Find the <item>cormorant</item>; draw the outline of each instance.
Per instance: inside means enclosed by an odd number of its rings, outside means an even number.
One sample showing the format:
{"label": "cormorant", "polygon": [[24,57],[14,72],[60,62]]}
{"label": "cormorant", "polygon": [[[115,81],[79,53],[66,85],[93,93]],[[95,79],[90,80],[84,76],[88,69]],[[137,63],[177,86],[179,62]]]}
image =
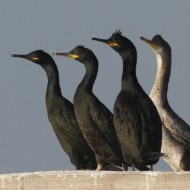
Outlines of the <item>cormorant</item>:
{"label": "cormorant", "polygon": [[175,171],[185,171],[190,170],[190,164],[189,160],[190,156],[190,128],[188,124],[173,111],[169,104],[167,96],[168,86],[171,70],[171,49],[169,44],[159,35],[156,35],[150,40],[141,37],[141,40],[148,44],[156,55],[157,63],[157,72],[155,82],[150,93],[150,97],[156,106],[161,118],[162,122],[163,131],[162,150],[165,153],[170,156],[164,158],[172,168]]}
{"label": "cormorant", "polygon": [[96,169],[97,165],[94,153],[93,152],[88,145],[77,123],[76,117],[74,111],[73,104],[62,96],[59,81],[59,76],[57,67],[54,61],[50,55],[45,52],[41,50],[37,50],[25,55],[12,54],[13,58],[14,57],[24,58],[33,62],[41,66],[45,71],[47,75],[48,79],[47,89],[46,94],[46,104],[48,116],[49,120],[58,139],[61,145],[64,150],[68,155],[72,164],[74,164],[77,170],[82,169]]}
{"label": "cormorant", "polygon": [[74,49],[67,53],[54,53],[54,55],[59,55],[66,56],[75,60],[81,63],[85,66],[86,72],[84,77],[80,84],[79,84],[74,96],[74,100],[73,102],[77,120],[83,134],[92,150],[94,151],[98,165],[97,170],[100,171],[104,165],[108,163],[112,165],[122,166],[123,161],[123,157],[117,140],[113,124],[113,116],[109,109],[102,103],[99,100],[92,92],[94,83],[97,76],[98,68],[98,61],[96,57],[93,52],[89,49],[82,46],[76,46]]}
{"label": "cormorant", "polygon": [[163,155],[160,151],[161,147],[162,131],[162,126],[160,118],[156,108],[149,97],[144,91],[140,85],[137,79],[136,74],[136,70],[137,54],[136,49],[134,45],[130,40],[123,36],[120,31],[116,31],[109,39],[101,39],[93,37],[92,39],[106,44],[113,48],[122,58],[123,62],[123,70],[121,86],[121,90],[119,94],[116,99],[114,106],[114,124],[118,139],[121,145],[122,152],[125,159],[128,162],[133,166],[138,167],[142,167],[147,165],[151,165],[151,171],[152,169],[152,165],[157,163],[159,157]]}

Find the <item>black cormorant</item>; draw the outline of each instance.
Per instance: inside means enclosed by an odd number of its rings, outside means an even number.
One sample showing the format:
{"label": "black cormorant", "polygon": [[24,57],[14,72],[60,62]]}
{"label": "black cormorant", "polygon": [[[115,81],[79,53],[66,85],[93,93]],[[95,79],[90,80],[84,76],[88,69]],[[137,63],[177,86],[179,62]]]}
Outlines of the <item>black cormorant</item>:
{"label": "black cormorant", "polygon": [[136,74],[136,70],[137,54],[136,49],[133,43],[128,39],[123,36],[120,31],[116,31],[109,39],[99,39],[94,37],[91,39],[105,43],[111,47],[122,57],[123,63],[123,70],[122,79],[121,90],[115,102],[114,107],[114,124],[118,139],[121,145],[122,152],[124,157],[126,161],[130,163],[136,167],[156,164],[159,159],[163,154],[160,153],[162,136],[162,126],[160,118],[156,108],[149,97],[144,91],[140,85],[137,79]]}
{"label": "black cormorant", "polygon": [[94,83],[97,76],[98,68],[98,61],[96,57],[93,52],[89,49],[82,46],[78,46],[74,48],[74,49],[67,53],[54,53],[54,55],[60,55],[69,57],[84,64],[86,71],[85,75],[82,81],[79,85],[75,93],[74,98],[74,102],[73,102],[76,115],[79,126],[90,147],[91,147],[95,154],[98,165],[97,170],[101,170],[104,165],[108,163],[114,165],[121,166],[123,162],[123,158],[120,149],[116,136],[113,124],[113,117],[112,113],[108,110],[104,104],[100,102],[98,98],[92,93]]}
{"label": "black cormorant", "polygon": [[167,97],[168,86],[171,70],[171,49],[169,44],[159,35],[155,35],[151,41],[142,37],[141,38],[145,43],[149,45],[155,54],[157,59],[157,72],[155,82],[151,91],[150,96],[155,105],[156,106],[161,118],[163,126],[162,151],[170,156],[164,158],[172,168],[175,171],[185,171],[190,170],[190,160],[189,162],[190,154],[190,129],[189,125],[174,112],[170,106]]}
{"label": "black cormorant", "polygon": [[33,62],[41,66],[46,72],[48,78],[48,82],[46,94],[46,104],[48,116],[49,120],[60,143],[65,152],[67,153],[70,159],[71,163],[75,165],[76,169],[96,169],[97,165],[94,153],[93,152],[88,145],[77,123],[76,117],[74,111],[73,104],[62,96],[59,81],[59,76],[57,67],[54,61],[50,55],[45,52],[41,50],[37,50],[25,55],[12,54],[13,58],[14,57],[24,58]]}

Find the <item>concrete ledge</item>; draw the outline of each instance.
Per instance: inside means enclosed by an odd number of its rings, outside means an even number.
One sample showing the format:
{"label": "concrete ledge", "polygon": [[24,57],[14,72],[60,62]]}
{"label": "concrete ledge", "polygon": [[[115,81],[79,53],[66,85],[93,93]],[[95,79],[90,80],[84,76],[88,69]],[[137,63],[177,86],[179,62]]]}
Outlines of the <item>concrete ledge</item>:
{"label": "concrete ledge", "polygon": [[62,190],[111,190],[159,190],[190,190],[190,172],[180,172],[176,173],[172,172],[131,172],[133,171],[125,172],[110,172],[104,171],[100,172],[92,171],[51,171],[49,172],[21,173],[15,174],[8,174],[0,175],[0,190]]}

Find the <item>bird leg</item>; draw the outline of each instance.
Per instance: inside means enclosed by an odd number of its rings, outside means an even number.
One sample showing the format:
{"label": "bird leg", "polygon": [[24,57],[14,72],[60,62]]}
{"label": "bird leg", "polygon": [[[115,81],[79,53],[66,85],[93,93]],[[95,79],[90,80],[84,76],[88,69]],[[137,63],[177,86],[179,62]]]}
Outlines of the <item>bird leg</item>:
{"label": "bird leg", "polygon": [[124,171],[128,171],[128,165],[126,163],[122,163],[123,172]]}
{"label": "bird leg", "polygon": [[103,165],[99,163],[98,164],[96,171],[101,171],[103,167]]}
{"label": "bird leg", "polygon": [[133,163],[132,162],[131,168],[132,166],[132,171],[135,171],[135,167]]}

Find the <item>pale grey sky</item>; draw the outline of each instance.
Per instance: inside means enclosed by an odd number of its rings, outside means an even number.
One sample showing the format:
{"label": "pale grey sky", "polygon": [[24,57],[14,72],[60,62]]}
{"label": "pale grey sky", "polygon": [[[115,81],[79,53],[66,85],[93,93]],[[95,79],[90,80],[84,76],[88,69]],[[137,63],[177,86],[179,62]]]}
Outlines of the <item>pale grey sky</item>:
{"label": "pale grey sky", "polygon": [[[47,78],[44,71],[41,67],[23,59],[12,58],[10,53],[28,53],[38,49],[42,49],[49,53],[56,51],[69,51],[77,45],[84,45],[94,51],[99,61],[99,73],[94,88],[94,92],[101,101],[111,110],[112,110],[115,99],[120,89],[120,85],[122,68],[122,61],[118,54],[108,47],[90,40],[93,35],[103,38],[108,38],[117,29],[121,29],[124,36],[128,37],[135,45],[138,52],[137,75],[140,83],[148,94],[149,93],[154,81],[156,69],[156,61],[155,56],[151,50],[139,39],[140,35],[151,39],[155,34],[161,34],[164,39],[168,41],[172,48],[173,61],[171,77],[169,87],[169,102],[172,107],[186,122],[190,123],[190,119],[189,115],[190,105],[189,75],[190,69],[189,57],[190,29],[189,23],[190,13],[189,9],[190,5],[190,1],[186,0],[166,0],[154,1],[146,0],[142,1],[134,0],[121,0],[117,1],[113,0],[82,0],[78,1],[74,0],[19,0],[15,1],[7,0],[0,0],[0,52],[1,58],[0,81],[0,120],[1,124],[0,131],[0,173],[24,172],[44,170],[63,170],[74,169],[58,142],[48,120],[45,105],[45,94],[47,82]],[[58,67],[60,75],[60,80],[63,96],[72,101],[75,90],[84,75],[84,67],[72,60],[61,57],[53,57]],[[169,170],[169,168],[163,161],[155,166],[155,170]]]}

